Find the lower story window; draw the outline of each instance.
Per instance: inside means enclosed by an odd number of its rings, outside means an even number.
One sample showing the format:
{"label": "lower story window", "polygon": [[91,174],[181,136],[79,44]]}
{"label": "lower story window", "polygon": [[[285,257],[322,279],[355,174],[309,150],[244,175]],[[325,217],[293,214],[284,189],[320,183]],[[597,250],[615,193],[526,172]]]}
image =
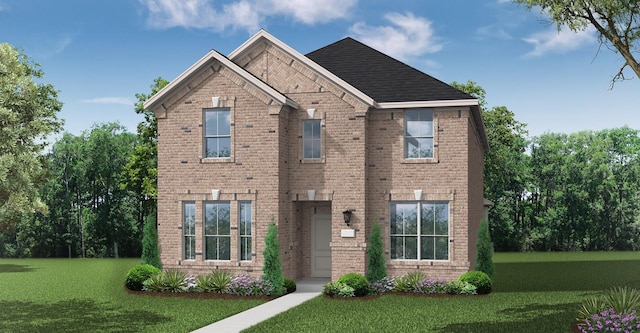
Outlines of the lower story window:
{"label": "lower story window", "polygon": [[195,235],[195,202],[184,202],[183,205],[183,227],[184,249],[183,258],[186,260],[195,260],[195,246],[196,242]]}
{"label": "lower story window", "polygon": [[390,253],[391,259],[426,260],[449,260],[449,202],[433,201],[421,201],[419,202],[391,202],[390,207]]}
{"label": "lower story window", "polygon": [[205,249],[205,260],[230,260],[230,202],[205,202],[204,207],[205,223],[204,227]]}
{"label": "lower story window", "polygon": [[248,261],[252,260],[252,255],[251,251],[252,247],[252,235],[251,231],[252,223],[252,211],[251,202],[239,202],[239,225],[240,259],[242,261]]}

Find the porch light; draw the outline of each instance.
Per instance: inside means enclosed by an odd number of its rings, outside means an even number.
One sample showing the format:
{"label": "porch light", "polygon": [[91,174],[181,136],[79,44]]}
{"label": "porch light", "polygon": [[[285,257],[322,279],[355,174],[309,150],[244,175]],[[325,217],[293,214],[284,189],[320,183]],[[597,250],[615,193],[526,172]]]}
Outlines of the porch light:
{"label": "porch light", "polygon": [[349,210],[343,211],[343,215],[344,221],[347,226],[350,226],[350,222],[352,213],[353,210]]}

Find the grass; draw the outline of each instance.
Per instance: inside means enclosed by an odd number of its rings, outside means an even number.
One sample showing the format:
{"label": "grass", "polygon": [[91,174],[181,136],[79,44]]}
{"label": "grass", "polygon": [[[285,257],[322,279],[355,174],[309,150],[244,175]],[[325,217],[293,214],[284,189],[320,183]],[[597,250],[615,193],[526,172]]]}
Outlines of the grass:
{"label": "grass", "polygon": [[319,297],[242,332],[316,332],[320,327],[327,332],[530,332],[569,332],[577,314],[579,304],[587,297],[614,286],[626,286],[640,288],[640,252],[597,252],[593,253],[501,253],[495,254],[494,292],[487,296],[443,297],[419,297],[388,295],[371,300],[338,300]]}
{"label": "grass", "polygon": [[189,332],[265,302],[261,300],[194,299],[177,297],[160,297],[128,294],[124,288],[124,277],[129,269],[139,263],[140,259],[0,259],[0,332]]}

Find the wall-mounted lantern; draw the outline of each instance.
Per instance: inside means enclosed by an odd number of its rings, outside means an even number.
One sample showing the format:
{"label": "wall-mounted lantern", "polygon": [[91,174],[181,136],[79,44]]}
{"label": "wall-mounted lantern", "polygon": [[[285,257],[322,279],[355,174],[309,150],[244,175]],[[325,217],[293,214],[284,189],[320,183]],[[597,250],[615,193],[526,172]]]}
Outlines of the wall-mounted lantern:
{"label": "wall-mounted lantern", "polygon": [[350,226],[351,218],[353,210],[351,209],[347,209],[349,210],[343,211],[343,215],[344,221],[347,226]]}

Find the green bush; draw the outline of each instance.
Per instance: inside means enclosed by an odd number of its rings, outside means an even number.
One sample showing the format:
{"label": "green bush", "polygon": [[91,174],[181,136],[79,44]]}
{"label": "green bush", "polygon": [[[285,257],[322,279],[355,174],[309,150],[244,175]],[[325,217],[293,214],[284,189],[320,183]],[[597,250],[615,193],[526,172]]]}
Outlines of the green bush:
{"label": "green bush", "polygon": [[493,257],[493,250],[489,230],[488,221],[482,220],[479,227],[478,234],[478,240],[476,244],[477,253],[476,260],[476,265],[474,270],[483,272],[490,277],[492,277],[494,270],[492,255]]}
{"label": "green bush", "polygon": [[213,285],[213,278],[212,274],[207,274],[203,275],[199,275],[196,277],[196,281],[195,290],[199,292],[214,292]]}
{"label": "green bush", "polygon": [[148,264],[142,264],[132,267],[126,275],[125,282],[125,286],[130,290],[137,291],[141,291],[144,286],[144,282],[152,276],[162,272],[158,268]]}
{"label": "green bush", "polygon": [[485,273],[481,271],[470,271],[460,276],[459,281],[467,282],[471,284],[477,288],[477,294],[489,294],[492,290],[492,282],[490,277]]}
{"label": "green bush", "polygon": [[387,273],[385,264],[384,246],[381,234],[381,227],[379,223],[374,223],[369,238],[369,243],[366,254],[367,256],[367,268],[365,276],[367,280],[371,283],[378,281],[386,277]]}
{"label": "green bush", "polygon": [[296,291],[297,287],[295,281],[291,280],[293,279],[286,278],[284,279],[284,283],[283,285],[286,290],[286,293],[292,293]]}
{"label": "green bush", "polygon": [[211,275],[211,291],[217,293],[226,293],[229,285],[233,279],[234,275],[228,271],[222,270],[213,271],[210,275]]}
{"label": "green bush", "polygon": [[399,277],[395,279],[394,291],[399,292],[411,292],[415,291],[419,289],[419,285],[422,280],[425,279],[425,273],[418,271],[410,272],[404,276]]}
{"label": "green bush", "polygon": [[180,292],[184,292],[188,290],[188,285],[185,273],[175,269],[171,269],[166,271],[163,275],[163,279],[164,291],[173,292],[177,293]]}
{"label": "green bush", "polygon": [[345,283],[339,282],[329,282],[323,286],[322,293],[330,297],[351,297],[355,296],[354,289]]}
{"label": "green bush", "polygon": [[469,295],[476,294],[476,287],[471,284],[470,283],[458,280],[454,280],[446,284],[444,288],[445,293],[453,295]]}
{"label": "green bush", "polygon": [[265,248],[263,252],[264,261],[263,266],[263,279],[269,281],[274,287],[273,296],[281,296],[285,291],[283,286],[284,282],[284,277],[282,271],[281,263],[279,255],[279,244],[277,236],[277,227],[274,220],[272,219],[271,224],[268,226],[267,233],[265,237]]}
{"label": "green bush", "polygon": [[355,273],[349,273],[340,277],[337,282],[346,284],[347,285],[354,289],[354,294],[358,297],[365,296],[369,294],[369,284],[367,280],[363,275]]}
{"label": "green bush", "polygon": [[603,300],[607,306],[615,311],[615,313],[621,314],[626,316],[640,307],[640,293],[637,289],[626,287],[614,287],[606,292],[603,298]]}
{"label": "green bush", "polygon": [[152,276],[144,282],[144,285],[143,290],[153,292],[160,292],[165,291],[164,280],[164,276],[161,272]]}
{"label": "green bush", "polygon": [[158,268],[162,270],[162,265],[159,257],[158,240],[158,236],[156,226],[156,219],[154,215],[150,215],[146,217],[143,229],[142,250],[142,264],[149,264]]}

